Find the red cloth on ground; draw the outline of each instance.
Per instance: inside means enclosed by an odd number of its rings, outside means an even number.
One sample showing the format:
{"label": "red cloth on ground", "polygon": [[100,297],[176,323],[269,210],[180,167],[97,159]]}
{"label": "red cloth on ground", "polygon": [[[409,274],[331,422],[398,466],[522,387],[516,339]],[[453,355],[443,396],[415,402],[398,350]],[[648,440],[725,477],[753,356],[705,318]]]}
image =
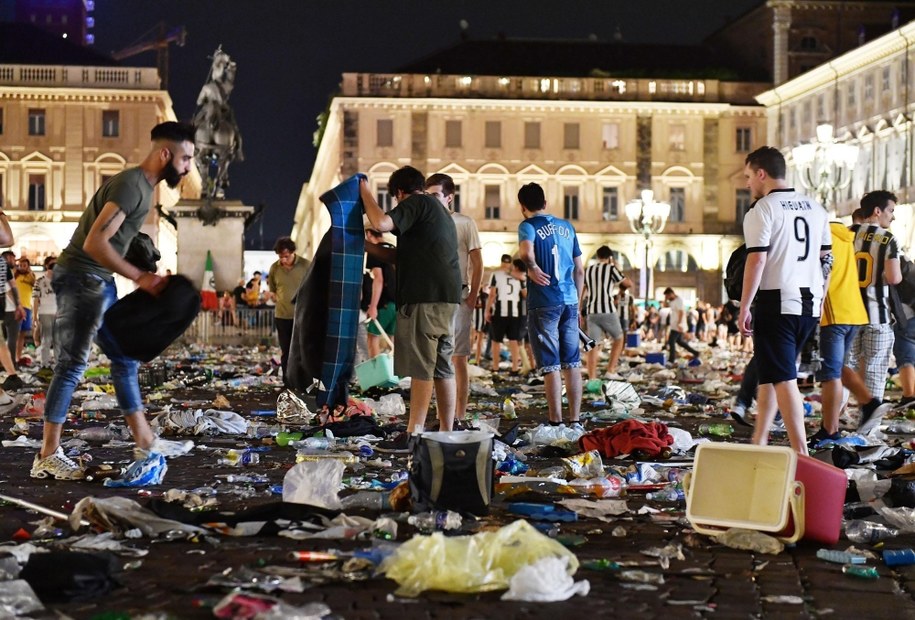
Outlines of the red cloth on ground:
{"label": "red cloth on ground", "polygon": [[622,454],[629,454],[636,450],[643,450],[651,456],[658,456],[663,449],[673,444],[674,438],[668,433],[666,424],[655,422],[643,423],[637,420],[629,419],[620,422],[610,427],[598,429],[582,436],[579,440],[579,445],[583,451],[598,450],[602,457],[612,458]]}

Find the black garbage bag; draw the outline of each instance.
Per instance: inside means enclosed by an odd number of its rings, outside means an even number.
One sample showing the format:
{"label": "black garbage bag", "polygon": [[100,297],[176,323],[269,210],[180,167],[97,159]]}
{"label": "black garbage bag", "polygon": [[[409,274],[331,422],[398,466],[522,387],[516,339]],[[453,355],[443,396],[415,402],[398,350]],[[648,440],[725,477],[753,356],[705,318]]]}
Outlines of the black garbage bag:
{"label": "black garbage bag", "polygon": [[27,581],[35,593],[44,604],[76,601],[88,601],[104,595],[123,584],[113,575],[121,568],[116,556],[107,552],[93,553],[66,551],[53,551],[46,553],[33,553],[18,577]]}
{"label": "black garbage bag", "polygon": [[110,332],[126,356],[145,362],[151,362],[188,328],[197,316],[201,305],[200,293],[186,277],[176,274],[168,278],[166,286],[157,298],[139,288],[117,301],[105,313],[103,328]]}

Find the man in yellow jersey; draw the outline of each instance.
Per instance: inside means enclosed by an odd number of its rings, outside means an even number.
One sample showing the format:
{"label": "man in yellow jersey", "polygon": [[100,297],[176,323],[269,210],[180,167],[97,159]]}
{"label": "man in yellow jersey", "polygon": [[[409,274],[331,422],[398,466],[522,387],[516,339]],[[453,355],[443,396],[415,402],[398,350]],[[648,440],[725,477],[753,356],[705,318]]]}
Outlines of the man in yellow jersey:
{"label": "man in yellow jersey", "polygon": [[839,418],[845,401],[843,385],[854,395],[863,409],[877,410],[882,404],[872,396],[861,376],[847,365],[852,343],[860,326],[868,323],[868,316],[861,296],[855,259],[854,233],[839,222],[830,222],[834,262],[821,315],[820,340],[820,354],[823,362],[816,376],[822,385],[822,427],[808,440],[809,449],[814,449],[820,442],[839,439]]}

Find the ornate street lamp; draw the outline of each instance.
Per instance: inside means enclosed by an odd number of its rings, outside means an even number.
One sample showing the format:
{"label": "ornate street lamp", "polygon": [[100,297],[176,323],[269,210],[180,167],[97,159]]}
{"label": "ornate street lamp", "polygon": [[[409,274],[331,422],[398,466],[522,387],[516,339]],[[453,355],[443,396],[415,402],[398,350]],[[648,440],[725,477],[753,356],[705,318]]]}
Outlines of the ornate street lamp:
{"label": "ornate street lamp", "polygon": [[798,178],[803,188],[812,193],[817,200],[832,213],[835,209],[835,197],[850,184],[853,170],[858,158],[858,146],[837,142],[834,137],[834,127],[830,124],[819,124],[816,129],[816,139],[808,143],[792,148],[792,154]]}
{"label": "ornate street lamp", "polygon": [[649,256],[652,235],[661,233],[670,214],[671,207],[668,203],[656,202],[652,190],[645,189],[641,191],[641,197],[626,204],[625,212],[631,228],[634,232],[643,236],[645,241],[644,265],[640,272],[640,295],[647,303],[653,282],[653,269],[650,263]]}

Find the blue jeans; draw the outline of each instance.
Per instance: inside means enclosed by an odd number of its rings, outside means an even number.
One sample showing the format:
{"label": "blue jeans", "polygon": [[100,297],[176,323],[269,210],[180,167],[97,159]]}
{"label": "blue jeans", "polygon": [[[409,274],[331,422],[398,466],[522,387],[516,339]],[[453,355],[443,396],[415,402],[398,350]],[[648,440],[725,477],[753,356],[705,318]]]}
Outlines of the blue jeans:
{"label": "blue jeans", "polygon": [[[897,323],[894,327],[895,339],[893,347],[897,368],[902,368],[908,366],[915,366],[915,338],[912,338],[907,335],[907,330],[900,329]],[[908,325],[915,323],[915,319],[910,319]]]}
{"label": "blue jeans", "polygon": [[819,349],[821,360],[821,366],[817,374],[817,381],[824,382],[841,378],[842,367],[846,366],[854,337],[858,330],[858,325],[836,324],[820,327],[820,333]]}
{"label": "blue jeans", "polygon": [[528,326],[530,343],[542,374],[554,372],[563,369],[581,367],[580,348],[579,343],[578,308],[577,304],[570,304],[528,309]]}
{"label": "blue jeans", "polygon": [[71,272],[59,265],[55,270],[52,287],[56,295],[58,309],[53,331],[57,360],[52,381],[47,391],[45,409],[45,421],[63,424],[74,392],[87,368],[89,355],[93,341],[97,342],[111,363],[111,376],[120,409],[126,415],[142,411],[143,407],[137,376],[138,362],[124,355],[115,341],[103,324],[104,312],[118,299],[114,279],[106,280],[99,276],[82,272]]}

